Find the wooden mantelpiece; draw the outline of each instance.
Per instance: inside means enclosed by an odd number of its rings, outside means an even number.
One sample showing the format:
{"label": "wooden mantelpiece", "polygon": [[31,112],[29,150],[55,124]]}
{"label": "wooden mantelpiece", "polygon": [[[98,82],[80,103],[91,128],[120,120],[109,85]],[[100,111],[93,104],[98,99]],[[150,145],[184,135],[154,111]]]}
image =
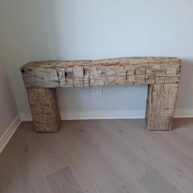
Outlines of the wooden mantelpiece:
{"label": "wooden mantelpiece", "polygon": [[133,58],[120,58],[100,60],[70,61],[30,62],[24,65],[21,69],[25,86],[26,86],[33,119],[37,132],[57,132],[60,124],[60,115],[57,104],[57,99],[55,91],[57,87],[78,87],[101,86],[124,85],[129,85],[148,84],[148,95],[146,117],[147,126],[148,130],[172,130],[172,124],[179,83],[181,70],[181,60],[177,58],[149,57]]}

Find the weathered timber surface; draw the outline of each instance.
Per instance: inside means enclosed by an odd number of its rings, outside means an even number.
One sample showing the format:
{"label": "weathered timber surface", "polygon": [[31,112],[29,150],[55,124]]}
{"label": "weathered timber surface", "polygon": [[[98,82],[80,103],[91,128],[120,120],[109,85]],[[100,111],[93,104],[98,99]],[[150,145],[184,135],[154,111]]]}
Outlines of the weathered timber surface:
{"label": "weathered timber surface", "polygon": [[27,92],[31,109],[33,120],[35,126],[36,132],[57,132],[59,128],[60,122],[61,120],[57,102],[56,95],[56,89],[50,88],[27,88]]}
{"label": "weathered timber surface", "polygon": [[37,133],[38,132],[55,132],[59,129],[60,118],[55,91],[55,88],[60,87],[79,87],[100,86],[123,85],[149,84],[148,92],[147,109],[146,116],[148,130],[171,130],[177,95],[179,80],[180,82],[181,66],[181,60],[177,58],[167,57],[149,57],[133,58],[129,58],[120,58],[100,60],[68,61],[31,62],[21,67],[24,83],[27,90],[33,118]]}
{"label": "weathered timber surface", "polygon": [[29,88],[32,87],[54,88],[57,87],[81,87],[98,86],[121,85],[149,84],[178,83],[180,78],[181,66],[181,60],[177,58],[163,58],[144,57],[140,58],[121,58],[100,60],[72,61],[31,62],[20,68],[22,73],[25,86]]}
{"label": "weathered timber surface", "polygon": [[177,97],[178,88],[178,84],[155,84],[153,85],[149,85],[148,88],[148,95],[146,113],[146,121],[148,130],[171,130],[172,128],[173,119],[175,108],[176,101]]}

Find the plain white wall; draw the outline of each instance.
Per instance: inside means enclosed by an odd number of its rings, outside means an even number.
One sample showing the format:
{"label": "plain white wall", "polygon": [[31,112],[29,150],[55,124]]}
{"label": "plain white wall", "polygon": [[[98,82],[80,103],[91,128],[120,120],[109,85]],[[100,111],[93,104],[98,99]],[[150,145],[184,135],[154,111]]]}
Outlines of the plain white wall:
{"label": "plain white wall", "polygon": [[18,113],[17,112],[16,106],[12,91],[10,86],[8,77],[6,69],[0,57],[0,137],[1,137],[8,127],[16,117]]}
{"label": "plain white wall", "polygon": [[[0,5],[0,51],[3,55],[6,63],[17,105],[20,113],[29,113],[29,108],[25,91],[19,69],[20,66],[29,61],[39,60],[92,59],[96,59],[127,56],[176,56],[183,59],[183,75],[177,105],[177,109],[193,109],[193,34],[193,13],[192,9],[193,5],[193,0],[161,0],[157,1],[153,0],[16,0],[1,0]],[[62,89],[58,90],[61,112],[91,111],[130,110],[144,110],[147,91],[147,86],[137,86],[135,87],[112,87],[104,88],[104,92],[103,96],[95,97],[91,96],[90,88]]]}

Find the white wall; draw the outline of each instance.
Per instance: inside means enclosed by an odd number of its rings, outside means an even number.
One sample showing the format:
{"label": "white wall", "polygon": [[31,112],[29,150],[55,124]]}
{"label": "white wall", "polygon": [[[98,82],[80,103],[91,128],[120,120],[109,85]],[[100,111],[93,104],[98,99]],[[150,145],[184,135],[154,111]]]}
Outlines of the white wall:
{"label": "white wall", "polygon": [[[0,138],[16,117],[18,113],[17,114],[16,106],[9,82],[8,77],[5,66],[4,65],[0,57]],[[0,145],[0,148],[1,150],[1,146]],[[1,144],[1,140],[0,143]]]}
{"label": "white wall", "polygon": [[[18,108],[20,113],[30,113],[25,90],[19,70],[20,66],[29,61],[39,60],[72,59],[93,59],[117,57],[128,56],[176,56],[183,59],[183,75],[177,105],[177,109],[193,109],[193,27],[192,23],[193,19],[193,0],[162,0],[158,1],[152,0],[16,0],[1,0],[0,5],[0,42],[0,51],[4,56]],[[146,86],[137,86],[135,87],[110,87],[104,89],[104,96],[96,97],[91,96],[90,88],[58,90],[61,112],[99,111],[122,110],[144,110],[147,91]]]}

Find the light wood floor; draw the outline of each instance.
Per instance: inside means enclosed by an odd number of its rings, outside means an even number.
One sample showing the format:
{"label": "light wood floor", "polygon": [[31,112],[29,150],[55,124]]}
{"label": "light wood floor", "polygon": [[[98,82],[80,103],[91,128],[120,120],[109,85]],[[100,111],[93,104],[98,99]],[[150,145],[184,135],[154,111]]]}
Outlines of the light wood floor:
{"label": "light wood floor", "polygon": [[0,156],[0,193],[193,193],[193,119],[177,119],[174,124],[175,130],[170,132],[149,132],[145,130],[145,120],[105,120],[83,121],[63,121],[60,132],[55,134],[37,134],[32,131],[33,127],[31,122],[22,123],[18,130],[4,151]]}

